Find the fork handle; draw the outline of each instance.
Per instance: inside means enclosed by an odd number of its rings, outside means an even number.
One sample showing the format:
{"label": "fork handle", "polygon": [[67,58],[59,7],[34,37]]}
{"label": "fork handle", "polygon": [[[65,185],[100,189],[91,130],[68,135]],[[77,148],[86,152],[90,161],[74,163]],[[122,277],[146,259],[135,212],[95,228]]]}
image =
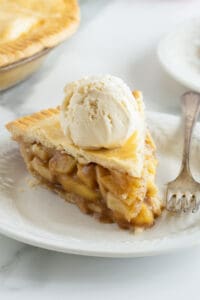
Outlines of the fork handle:
{"label": "fork handle", "polygon": [[184,142],[183,153],[182,162],[181,173],[185,172],[191,175],[190,166],[189,161],[190,163],[190,149],[191,139],[193,131],[194,126],[197,120],[200,110],[200,94],[195,92],[189,91],[182,95],[181,99],[181,103],[183,115],[184,125]]}

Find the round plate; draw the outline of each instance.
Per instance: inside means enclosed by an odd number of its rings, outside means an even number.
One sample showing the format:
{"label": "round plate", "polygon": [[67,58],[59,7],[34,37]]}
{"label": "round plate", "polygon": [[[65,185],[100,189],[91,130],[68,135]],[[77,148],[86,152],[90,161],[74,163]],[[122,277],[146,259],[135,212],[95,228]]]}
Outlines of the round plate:
{"label": "round plate", "polygon": [[200,18],[190,20],[178,26],[176,30],[163,38],[160,42],[158,46],[158,56],[161,63],[166,71],[173,77],[182,84],[187,87],[193,90],[200,92]]}
{"label": "round plate", "polygon": [[[157,221],[154,227],[142,233],[138,234],[118,228],[117,224],[102,224],[92,217],[82,214],[77,207],[66,202],[53,193],[41,187],[31,187],[27,182],[31,179],[28,175],[15,143],[10,141],[7,131],[1,135],[0,166],[0,232],[17,240],[36,246],[58,251],[86,255],[110,257],[132,257],[139,256],[154,255],[194,245],[200,243],[200,213],[179,215],[171,215],[165,212]],[[148,116],[148,122],[152,133],[158,148],[159,161],[160,161],[157,180],[162,192],[164,183],[175,177],[179,168],[181,143],[179,124],[179,119],[169,115],[150,113]],[[193,151],[192,156],[195,176],[199,176],[196,170],[200,170],[199,149],[200,144],[199,139],[197,134],[194,140]],[[200,133],[199,128],[197,133]]]}

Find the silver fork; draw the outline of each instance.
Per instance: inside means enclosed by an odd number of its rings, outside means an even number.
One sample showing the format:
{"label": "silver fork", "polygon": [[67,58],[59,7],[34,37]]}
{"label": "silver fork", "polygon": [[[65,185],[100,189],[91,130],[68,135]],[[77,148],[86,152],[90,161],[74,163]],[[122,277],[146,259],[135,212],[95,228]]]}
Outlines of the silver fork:
{"label": "silver fork", "polygon": [[177,178],[167,184],[166,197],[166,210],[174,212],[186,212],[190,211],[195,212],[198,210],[199,202],[200,187],[200,183],[194,180],[190,168],[190,148],[191,140],[193,129],[198,117],[200,110],[200,94],[195,92],[186,92],[181,98],[181,103],[183,115],[184,123],[184,143],[182,160],[182,164],[180,172]]}

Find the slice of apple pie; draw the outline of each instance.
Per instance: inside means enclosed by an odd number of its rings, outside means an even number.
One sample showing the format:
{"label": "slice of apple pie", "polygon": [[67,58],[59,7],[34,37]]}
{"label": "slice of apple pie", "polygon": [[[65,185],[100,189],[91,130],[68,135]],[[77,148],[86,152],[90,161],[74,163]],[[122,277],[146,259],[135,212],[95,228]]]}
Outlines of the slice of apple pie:
{"label": "slice of apple pie", "polygon": [[[19,143],[21,152],[28,169],[32,175],[36,177],[43,184],[58,194],[66,200],[77,205],[84,213],[93,215],[98,218],[101,222],[115,222],[122,228],[146,228],[152,226],[156,217],[161,214],[161,205],[158,195],[158,191],[154,181],[156,172],[157,161],[155,157],[155,146],[149,131],[145,130],[144,146],[139,134],[136,130],[122,146],[108,149],[104,148],[92,149],[82,148],[69,141],[64,134],[60,124],[60,108],[46,110],[29,116],[18,119],[6,125],[7,129],[11,132],[13,139]],[[133,95],[138,105],[138,110],[142,110],[141,106],[142,102],[140,92],[134,90]]]}

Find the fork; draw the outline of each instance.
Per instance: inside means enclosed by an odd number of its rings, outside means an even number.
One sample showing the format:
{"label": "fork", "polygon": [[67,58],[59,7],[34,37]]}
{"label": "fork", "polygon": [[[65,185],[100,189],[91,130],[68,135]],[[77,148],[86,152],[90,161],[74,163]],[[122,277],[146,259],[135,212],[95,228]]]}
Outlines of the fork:
{"label": "fork", "polygon": [[200,111],[200,94],[195,92],[190,91],[182,95],[181,100],[181,104],[183,116],[184,128],[184,143],[182,161],[180,172],[176,179],[172,181],[167,184],[166,195],[166,210],[177,213],[182,212],[188,212],[190,211],[195,212],[198,210],[199,204],[200,184],[193,177],[190,168],[190,148],[192,133]]}

